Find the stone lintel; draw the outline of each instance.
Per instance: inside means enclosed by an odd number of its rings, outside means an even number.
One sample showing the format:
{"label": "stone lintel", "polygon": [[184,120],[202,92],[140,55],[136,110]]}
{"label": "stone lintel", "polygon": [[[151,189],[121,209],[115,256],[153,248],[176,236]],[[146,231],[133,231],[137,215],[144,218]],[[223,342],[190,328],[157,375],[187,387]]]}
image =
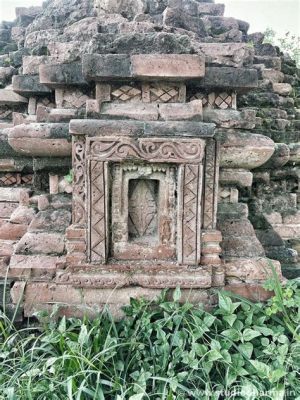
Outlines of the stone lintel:
{"label": "stone lintel", "polygon": [[213,137],[214,135],[215,124],[211,123],[194,122],[168,121],[169,122],[153,121],[146,122],[138,121],[104,120],[94,120],[90,119],[82,120],[70,120],[70,133],[74,135],[99,136],[111,135],[126,136],[159,136],[165,136],[200,137]]}
{"label": "stone lintel", "polygon": [[46,95],[51,93],[51,90],[46,86],[40,83],[38,75],[15,75],[12,80],[13,88],[15,92],[24,96],[28,96],[30,97],[34,95]]}
{"label": "stone lintel", "polygon": [[60,64],[41,64],[39,67],[39,75],[41,83],[53,88],[57,88],[67,86],[87,86],[88,84],[84,78],[82,74],[82,67],[81,62],[72,62],[74,63]]}
{"label": "stone lintel", "polygon": [[198,79],[204,76],[205,72],[205,61],[204,57],[198,55],[182,54],[148,54],[134,55],[130,56],[125,54],[84,54],[82,61],[83,76],[88,80],[103,81],[109,79],[113,80],[120,79],[128,79],[137,78],[143,80],[167,80],[184,81],[194,79]]}
{"label": "stone lintel", "polygon": [[240,90],[254,88],[258,86],[258,77],[256,69],[246,68],[222,67],[207,67],[205,72],[205,76],[200,80],[195,83],[195,87],[204,88],[202,87],[215,88],[229,88],[235,90]]}

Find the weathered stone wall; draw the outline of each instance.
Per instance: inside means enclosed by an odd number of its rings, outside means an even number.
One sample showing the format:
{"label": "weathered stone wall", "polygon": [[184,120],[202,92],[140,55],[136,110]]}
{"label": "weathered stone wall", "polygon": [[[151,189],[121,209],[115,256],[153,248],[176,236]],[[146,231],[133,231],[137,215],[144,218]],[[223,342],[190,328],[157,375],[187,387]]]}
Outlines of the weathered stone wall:
{"label": "weathered stone wall", "polygon": [[[247,34],[249,26],[246,22],[223,16],[224,5],[200,0],[140,0],[108,1],[74,0],[62,1],[53,0],[40,7],[18,8],[15,22],[1,24],[0,38],[0,271],[3,278],[7,276],[11,285],[11,302],[16,303],[23,294],[25,315],[32,315],[36,310],[51,307],[52,302],[65,302],[64,312],[76,313],[84,305],[93,311],[107,303],[124,304],[130,294],[154,296],[160,289],[123,287],[116,298],[111,295],[111,289],[100,287],[99,268],[93,269],[85,277],[86,236],[82,227],[74,225],[71,215],[71,203],[80,195],[77,184],[83,177],[74,169],[73,192],[69,172],[72,167],[72,146],[69,122],[89,118],[89,124],[83,124],[87,137],[95,132],[98,119],[107,121],[107,131],[115,120],[128,120],[117,124],[119,132],[133,132],[138,121],[145,122],[144,131],[157,133],[150,123],[161,123],[171,136],[191,134],[192,126],[198,126],[200,135],[212,126],[220,149],[218,184],[217,228],[222,232],[222,263],[207,275],[201,269],[205,283],[194,286],[194,301],[213,302],[209,287],[222,285],[253,298],[263,298],[265,294],[261,287],[269,267],[267,257],[272,259],[279,272],[279,262],[286,277],[299,276],[300,213],[299,208],[300,139],[299,126],[299,72],[292,61],[280,53],[278,48],[263,43],[263,34]],[[202,261],[209,265],[219,260],[219,234],[203,236]],[[73,128],[73,168],[82,145]],[[108,268],[103,273],[116,274]],[[74,274],[70,266],[79,268]]]}

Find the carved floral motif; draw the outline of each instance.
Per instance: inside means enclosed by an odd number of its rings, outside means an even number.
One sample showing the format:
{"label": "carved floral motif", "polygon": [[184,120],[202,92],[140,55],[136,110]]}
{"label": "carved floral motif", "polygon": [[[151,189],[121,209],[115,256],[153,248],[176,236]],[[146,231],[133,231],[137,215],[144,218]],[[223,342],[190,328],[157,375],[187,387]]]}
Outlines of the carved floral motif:
{"label": "carved floral motif", "polygon": [[91,157],[97,157],[97,159],[102,160],[121,161],[125,159],[140,159],[148,161],[182,163],[193,162],[197,163],[201,161],[204,153],[204,141],[197,139],[182,139],[178,140],[174,139],[154,138],[145,138],[139,139],[107,137],[103,137],[98,140],[91,141],[90,150]]}

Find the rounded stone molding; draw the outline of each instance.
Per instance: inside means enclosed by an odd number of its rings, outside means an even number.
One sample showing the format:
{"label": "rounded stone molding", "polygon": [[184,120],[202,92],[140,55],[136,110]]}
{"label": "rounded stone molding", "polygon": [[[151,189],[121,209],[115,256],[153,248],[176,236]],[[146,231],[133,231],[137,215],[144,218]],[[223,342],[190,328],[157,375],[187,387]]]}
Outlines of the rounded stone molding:
{"label": "rounded stone molding", "polygon": [[18,125],[12,128],[6,129],[6,133],[8,134],[8,143],[18,153],[29,156],[52,157],[60,157],[71,156],[72,143],[71,145],[70,136],[68,130],[68,124],[62,123],[33,123],[28,125],[24,124]]}
{"label": "rounded stone molding", "polygon": [[245,132],[235,132],[229,131],[221,134],[221,146],[220,167],[246,169],[250,170],[262,166],[272,156],[275,150],[275,144],[272,139],[262,135]]}

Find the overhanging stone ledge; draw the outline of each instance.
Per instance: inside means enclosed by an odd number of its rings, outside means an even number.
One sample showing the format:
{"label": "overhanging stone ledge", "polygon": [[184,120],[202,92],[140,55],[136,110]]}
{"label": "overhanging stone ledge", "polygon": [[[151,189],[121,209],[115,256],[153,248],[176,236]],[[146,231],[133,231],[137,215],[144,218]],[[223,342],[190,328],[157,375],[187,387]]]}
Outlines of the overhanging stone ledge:
{"label": "overhanging stone ledge", "polygon": [[149,122],[133,121],[111,120],[98,120],[88,119],[82,120],[70,120],[69,132],[73,135],[96,136],[103,136],[112,134],[120,136],[159,136],[204,137],[210,138],[214,137],[215,124],[211,123],[193,122],[183,122],[179,121],[173,122],[163,122],[159,121]]}

